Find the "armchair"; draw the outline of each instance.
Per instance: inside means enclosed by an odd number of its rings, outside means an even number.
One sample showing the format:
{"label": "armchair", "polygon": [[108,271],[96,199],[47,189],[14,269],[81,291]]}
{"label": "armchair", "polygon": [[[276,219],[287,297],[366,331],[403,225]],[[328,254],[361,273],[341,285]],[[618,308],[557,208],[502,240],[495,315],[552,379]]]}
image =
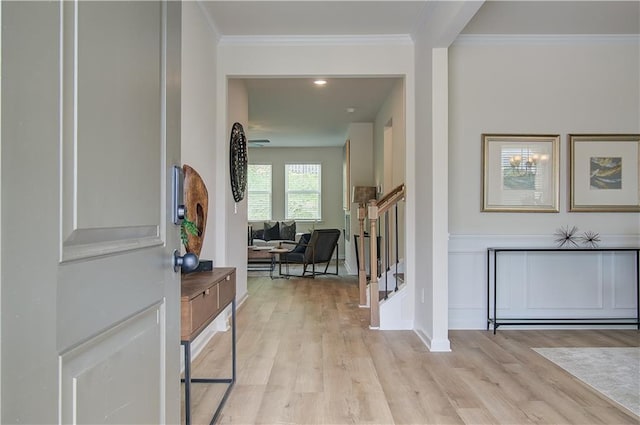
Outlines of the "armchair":
{"label": "armchair", "polygon": [[[313,278],[317,275],[338,275],[338,242],[340,235],[340,230],[336,229],[316,229],[311,234],[307,242],[307,238],[301,238],[296,247],[290,252],[281,254],[280,261],[289,264],[299,264],[303,265],[303,270],[301,275],[291,275],[287,273],[286,276],[290,276],[309,277]],[[335,273],[327,272],[334,250],[336,253],[336,269]],[[316,264],[326,264],[323,272],[316,271]],[[309,266],[311,266],[311,272],[306,271]]]}

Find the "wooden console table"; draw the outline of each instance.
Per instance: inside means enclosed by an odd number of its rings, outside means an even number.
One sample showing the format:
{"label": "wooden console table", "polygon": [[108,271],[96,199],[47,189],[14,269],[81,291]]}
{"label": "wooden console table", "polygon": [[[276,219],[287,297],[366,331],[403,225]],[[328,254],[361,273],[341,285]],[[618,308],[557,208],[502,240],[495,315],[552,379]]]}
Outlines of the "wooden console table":
{"label": "wooden console table", "polygon": [[[495,335],[497,328],[501,325],[630,325],[636,325],[640,330],[640,248],[522,248],[499,248],[489,247],[487,251],[487,331],[493,323],[493,332]],[[497,318],[497,297],[498,287],[497,283],[498,267],[497,257],[500,252],[555,252],[559,253],[596,252],[635,252],[636,290],[636,318],[536,318]],[[490,308],[491,290],[491,265],[493,265],[493,309]]]}
{"label": "wooden console table", "polygon": [[[191,383],[223,383],[228,385],[226,390],[211,420],[211,424],[215,423],[223,406],[227,399],[236,379],[236,268],[215,268],[211,271],[183,275],[181,286],[181,344],[184,348],[185,369],[183,382],[185,382],[185,420],[187,425],[191,424],[190,399],[190,389]],[[232,307],[231,329],[232,333],[232,369],[230,378],[191,378],[191,343],[230,303]]]}

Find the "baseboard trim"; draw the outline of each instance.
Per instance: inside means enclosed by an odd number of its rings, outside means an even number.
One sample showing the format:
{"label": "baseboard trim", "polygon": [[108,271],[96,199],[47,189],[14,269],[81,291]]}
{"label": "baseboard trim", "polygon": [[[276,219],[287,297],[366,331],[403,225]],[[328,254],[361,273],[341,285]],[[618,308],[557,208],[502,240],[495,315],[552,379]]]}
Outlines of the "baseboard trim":
{"label": "baseboard trim", "polygon": [[413,330],[420,339],[431,352],[451,352],[450,343],[448,339],[433,340],[425,334],[421,330],[415,329]]}

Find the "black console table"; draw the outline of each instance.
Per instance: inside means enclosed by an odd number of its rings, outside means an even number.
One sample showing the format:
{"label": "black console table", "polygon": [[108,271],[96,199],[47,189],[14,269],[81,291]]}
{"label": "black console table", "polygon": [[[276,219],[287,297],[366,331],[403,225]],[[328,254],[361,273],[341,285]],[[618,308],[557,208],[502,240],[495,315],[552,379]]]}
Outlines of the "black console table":
{"label": "black console table", "polygon": [[[570,324],[577,325],[636,325],[640,330],[640,248],[636,247],[632,248],[501,248],[489,247],[487,251],[487,331],[493,323],[493,331],[494,335],[499,325],[566,325]],[[636,318],[630,318],[518,318],[497,318],[497,294],[498,290],[497,279],[498,264],[497,257],[500,252],[552,252],[565,253],[588,252],[635,252],[636,288]],[[493,277],[493,310],[490,304],[491,296],[491,277]],[[493,264],[493,276],[491,276],[492,266]]]}

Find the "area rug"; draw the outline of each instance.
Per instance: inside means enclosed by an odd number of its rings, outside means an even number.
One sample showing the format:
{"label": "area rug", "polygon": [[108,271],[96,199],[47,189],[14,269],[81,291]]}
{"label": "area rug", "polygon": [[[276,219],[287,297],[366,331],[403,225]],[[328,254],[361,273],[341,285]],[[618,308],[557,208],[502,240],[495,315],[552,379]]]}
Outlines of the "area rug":
{"label": "area rug", "polygon": [[640,347],[588,347],[586,348],[532,348],[537,352],[588,385],[629,410],[640,416]]}

